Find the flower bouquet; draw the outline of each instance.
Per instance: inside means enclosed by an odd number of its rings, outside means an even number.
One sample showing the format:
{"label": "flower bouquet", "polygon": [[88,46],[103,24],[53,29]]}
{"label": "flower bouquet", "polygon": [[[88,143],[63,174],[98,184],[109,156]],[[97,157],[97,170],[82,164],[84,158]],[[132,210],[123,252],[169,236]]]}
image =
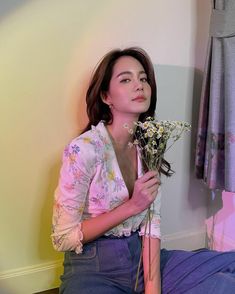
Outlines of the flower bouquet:
{"label": "flower bouquet", "polygon": [[[135,145],[139,148],[141,156],[145,171],[152,170],[157,170],[159,173],[159,175],[163,174],[167,176],[172,176],[173,172],[170,165],[164,158],[165,153],[169,150],[176,141],[181,137],[184,132],[190,131],[191,125],[186,122],[179,121],[175,121],[163,120],[159,121],[149,116],[144,123],[139,121],[135,122],[135,130],[129,128],[127,124],[123,126],[127,128],[129,133],[134,135],[134,141],[129,143],[130,148]],[[137,289],[139,272],[142,259],[144,240],[142,243],[142,247],[136,279],[135,290]],[[149,224],[149,235],[150,233],[151,217],[150,208],[148,208],[147,219],[145,227],[144,239],[145,237],[147,228],[147,224]],[[150,254],[151,250],[150,245],[150,237],[149,240],[149,276],[151,280],[151,270],[150,262],[151,258]]]}

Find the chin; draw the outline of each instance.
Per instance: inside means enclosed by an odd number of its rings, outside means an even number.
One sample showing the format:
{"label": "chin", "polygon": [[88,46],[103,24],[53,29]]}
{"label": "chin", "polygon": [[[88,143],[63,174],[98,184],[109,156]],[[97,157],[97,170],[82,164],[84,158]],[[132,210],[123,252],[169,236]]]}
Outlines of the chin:
{"label": "chin", "polygon": [[140,113],[144,113],[148,111],[150,106],[151,105],[144,105],[140,107],[139,108],[140,112],[139,110]]}

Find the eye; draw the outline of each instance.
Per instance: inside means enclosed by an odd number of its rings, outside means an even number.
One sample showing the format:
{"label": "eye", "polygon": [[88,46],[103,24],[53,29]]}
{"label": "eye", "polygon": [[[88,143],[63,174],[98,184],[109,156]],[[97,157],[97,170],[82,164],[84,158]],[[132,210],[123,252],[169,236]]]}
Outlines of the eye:
{"label": "eye", "polygon": [[122,83],[126,83],[130,82],[130,79],[129,78],[125,78],[119,81]]}
{"label": "eye", "polygon": [[141,80],[140,81],[145,83],[149,82],[148,81],[147,77],[143,77],[139,79]]}

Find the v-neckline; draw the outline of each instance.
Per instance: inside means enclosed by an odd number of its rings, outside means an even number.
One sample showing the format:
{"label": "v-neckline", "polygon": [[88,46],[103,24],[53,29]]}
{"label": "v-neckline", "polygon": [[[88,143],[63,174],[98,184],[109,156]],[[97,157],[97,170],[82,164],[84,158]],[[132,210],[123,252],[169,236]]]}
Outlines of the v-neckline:
{"label": "v-neckline", "polygon": [[[112,150],[113,155],[115,163],[115,164],[117,167],[118,171],[125,186],[125,188],[128,194],[128,199],[131,196],[127,187],[127,185],[123,176],[123,174],[119,165],[117,157],[113,143],[111,138],[111,134],[109,134],[109,132],[107,128],[103,122],[102,121],[102,126],[105,132],[106,136],[107,137]],[[136,146],[135,145],[136,151],[136,162],[137,180],[142,174],[142,168],[140,157],[139,148]]]}

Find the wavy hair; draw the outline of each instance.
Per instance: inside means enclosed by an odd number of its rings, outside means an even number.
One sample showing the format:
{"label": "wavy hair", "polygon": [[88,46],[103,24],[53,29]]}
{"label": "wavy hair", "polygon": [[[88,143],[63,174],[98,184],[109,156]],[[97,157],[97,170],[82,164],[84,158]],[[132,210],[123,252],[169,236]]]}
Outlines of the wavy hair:
{"label": "wavy hair", "polygon": [[[96,126],[102,119],[107,124],[111,124],[113,120],[112,112],[111,111],[107,104],[102,101],[102,95],[109,90],[110,80],[111,80],[114,66],[119,58],[125,56],[129,56],[134,58],[140,62],[143,67],[145,71],[147,76],[148,82],[151,88],[151,97],[149,109],[144,113],[140,114],[139,121],[143,122],[148,117],[154,117],[157,99],[157,91],[154,70],[153,65],[148,55],[142,48],[136,47],[131,47],[124,49],[116,49],[109,52],[102,58],[96,67],[92,75],[86,95],[87,113],[89,121],[82,133],[90,130],[92,125]],[[160,172],[169,177],[172,173],[171,166],[164,158],[161,165]]]}

